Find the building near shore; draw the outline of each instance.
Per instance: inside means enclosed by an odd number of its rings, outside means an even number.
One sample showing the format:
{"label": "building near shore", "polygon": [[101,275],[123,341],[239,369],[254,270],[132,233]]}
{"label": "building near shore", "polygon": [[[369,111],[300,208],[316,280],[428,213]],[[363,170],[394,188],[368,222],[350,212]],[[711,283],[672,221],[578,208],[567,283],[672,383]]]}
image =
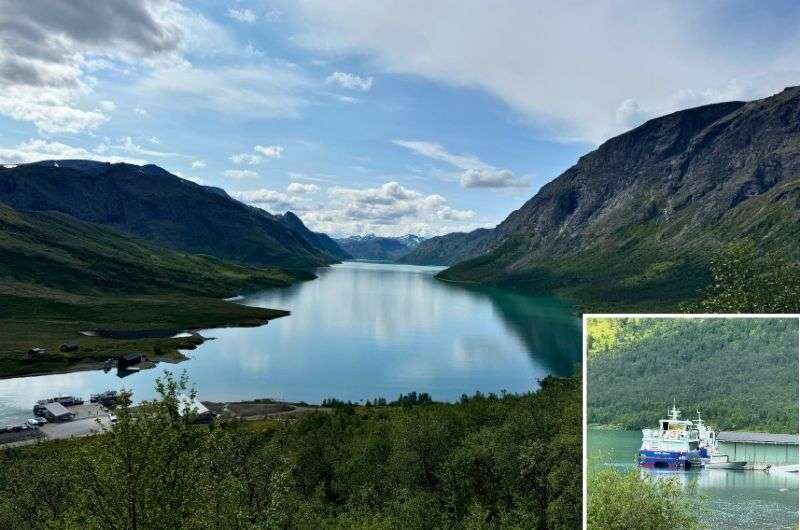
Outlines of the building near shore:
{"label": "building near shore", "polygon": [[43,404],[43,412],[44,416],[48,421],[53,422],[70,421],[75,415],[59,402],[55,401],[56,402],[50,402]]}
{"label": "building near shore", "polygon": [[717,436],[720,452],[729,455],[730,459],[735,461],[744,460],[750,463],[762,463],[778,465],[798,464],[798,434],[782,434],[726,431],[722,431]]}
{"label": "building near shore", "polygon": [[184,395],[180,395],[178,398],[178,411],[182,416],[191,410],[194,414],[194,420],[198,422],[207,422],[212,420],[214,415],[198,398]]}

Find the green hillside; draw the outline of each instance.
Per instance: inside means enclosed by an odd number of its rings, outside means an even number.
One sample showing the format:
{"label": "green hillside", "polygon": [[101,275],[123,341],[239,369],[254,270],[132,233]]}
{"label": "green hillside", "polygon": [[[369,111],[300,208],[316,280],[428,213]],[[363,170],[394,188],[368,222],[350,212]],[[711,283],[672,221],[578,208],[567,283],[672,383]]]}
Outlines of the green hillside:
{"label": "green hillside", "polygon": [[704,418],[721,430],[744,430],[798,433],[798,320],[792,319],[590,319],[589,324],[588,365],[588,423],[614,425],[629,429],[639,429],[652,426],[665,415],[674,400],[686,416],[694,416],[699,409]]}
{"label": "green hillside", "polygon": [[[173,354],[178,346],[191,347],[196,339],[179,339],[124,341],[82,337],[80,331],[99,329],[130,330],[177,330],[228,325],[256,325],[286,312],[247,307],[221,300],[245,289],[287,285],[296,279],[314,277],[307,273],[288,273],[280,270],[237,265],[209,257],[186,254],[154,246],[106,228],[56,213],[22,213],[0,203],[0,367],[0,376],[68,369],[80,361],[105,359],[111,354],[123,351],[160,349],[165,355]],[[66,340],[80,340],[80,352],[61,354],[57,347]],[[51,355],[41,359],[27,359],[26,352],[33,346],[47,348]]]}
{"label": "green hillside", "polygon": [[[451,265],[437,276],[448,281],[488,283],[541,292],[555,292],[594,310],[674,310],[684,304],[698,302],[706,288],[712,285],[712,264],[717,254],[729,245],[747,238],[760,253],[773,252],[789,262],[800,262],[800,207],[800,87],[790,87],[778,94],[758,101],[720,103],[679,111],[649,121],[600,145],[551,182],[494,228],[446,235],[427,240],[402,260],[408,263]],[[789,308],[799,310],[800,299],[794,299]]]}
{"label": "green hillside", "polygon": [[288,268],[310,268],[334,263],[343,255],[341,249],[325,235],[312,233],[294,214],[276,215],[233,199],[222,189],[203,186],[180,178],[155,165],[112,164],[85,160],[61,160],[40,162],[9,167],[0,166],[0,201],[20,211],[60,212],[81,220],[98,224],[161,246],[184,252],[214,256],[218,258],[258,266],[274,266]]}

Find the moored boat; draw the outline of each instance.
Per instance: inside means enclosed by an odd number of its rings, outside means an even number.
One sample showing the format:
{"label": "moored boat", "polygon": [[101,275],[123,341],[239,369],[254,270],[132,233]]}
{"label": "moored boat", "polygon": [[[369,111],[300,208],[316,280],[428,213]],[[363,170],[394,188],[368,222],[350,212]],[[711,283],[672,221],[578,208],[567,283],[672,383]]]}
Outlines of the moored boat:
{"label": "moored boat", "polygon": [[700,433],[691,421],[680,419],[680,411],[673,405],[666,419],[660,419],[658,429],[643,429],[642,443],[637,458],[639,466],[650,468],[681,469],[698,468],[702,466],[704,457],[708,454],[707,449],[701,452],[701,440]]}
{"label": "moored boat", "polygon": [[712,454],[712,455],[704,464],[705,467],[711,469],[744,469],[747,462],[745,461],[730,461],[729,455],[723,454],[716,454]]}

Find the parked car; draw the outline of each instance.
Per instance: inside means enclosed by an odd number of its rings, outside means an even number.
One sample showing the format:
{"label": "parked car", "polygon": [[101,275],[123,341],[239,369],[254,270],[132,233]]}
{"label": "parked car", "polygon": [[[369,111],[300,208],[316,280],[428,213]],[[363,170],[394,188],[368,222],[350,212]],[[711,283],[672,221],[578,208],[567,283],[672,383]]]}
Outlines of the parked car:
{"label": "parked car", "polygon": [[45,418],[41,417],[35,417],[37,418],[32,418],[27,420],[27,424],[32,427],[39,427],[46,424],[47,422]]}

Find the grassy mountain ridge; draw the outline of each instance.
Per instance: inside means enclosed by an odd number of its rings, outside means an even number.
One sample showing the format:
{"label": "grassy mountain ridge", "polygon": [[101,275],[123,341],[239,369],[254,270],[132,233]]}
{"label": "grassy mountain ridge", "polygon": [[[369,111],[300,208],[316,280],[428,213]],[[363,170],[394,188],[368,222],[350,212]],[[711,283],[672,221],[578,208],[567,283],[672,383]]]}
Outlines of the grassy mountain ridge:
{"label": "grassy mountain ridge", "polygon": [[57,211],[85,221],[101,224],[159,245],[186,252],[211,255],[223,259],[258,265],[277,266],[287,268],[307,268],[329,264],[338,260],[327,249],[322,247],[328,242],[316,237],[294,216],[275,216],[261,209],[246,205],[229,197],[226,193],[182,179],[154,165],[112,164],[80,160],[60,160],[21,165],[11,168],[0,168],[0,201],[22,211]]}
{"label": "grassy mountain ridge", "polygon": [[798,399],[798,321],[794,319],[598,319],[589,320],[587,408],[589,423],[616,425],[631,429],[640,429],[654,425],[675,399],[685,416],[693,416],[699,409],[704,418],[723,430],[743,430],[798,433],[797,407]]}
{"label": "grassy mountain ridge", "polygon": [[[20,212],[0,202],[0,365],[0,376],[65,369],[86,358],[102,359],[115,352],[159,348],[167,355],[180,347],[193,347],[192,341],[176,340],[118,342],[79,336],[80,331],[96,329],[171,330],[222,326],[230,324],[260,324],[287,312],[238,305],[221,300],[245,289],[285,286],[299,279],[314,278],[310,273],[246,266],[223,261],[216,258],[182,253],[150,244],[99,225],[84,222],[57,212]],[[58,354],[58,346],[65,340],[78,340],[92,350],[69,355]],[[33,346],[46,347],[52,355],[45,359],[28,359],[24,354]]]}
{"label": "grassy mountain ridge", "polygon": [[403,259],[407,262],[451,264],[439,277],[453,281],[495,283],[562,292],[583,302],[628,307],[674,307],[681,301],[691,300],[710,280],[709,257],[726,243],[750,237],[760,250],[779,250],[792,260],[800,259],[797,243],[800,223],[800,88],[794,87],[759,101],[722,103],[681,111],[655,119],[604,143],[550,183],[494,229],[432,238]]}

